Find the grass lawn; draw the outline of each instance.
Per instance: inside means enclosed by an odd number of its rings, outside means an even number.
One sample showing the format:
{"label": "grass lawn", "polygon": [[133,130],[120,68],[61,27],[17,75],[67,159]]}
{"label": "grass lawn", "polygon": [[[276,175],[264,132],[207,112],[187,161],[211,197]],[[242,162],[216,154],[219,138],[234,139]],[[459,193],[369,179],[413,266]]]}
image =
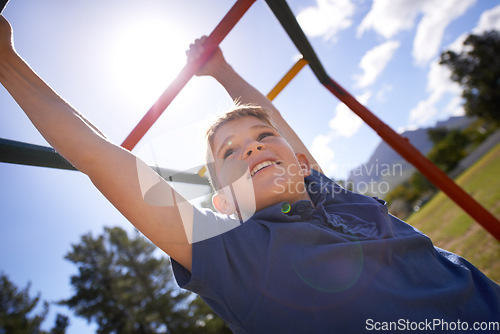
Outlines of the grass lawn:
{"label": "grass lawn", "polygon": [[[500,284],[500,243],[487,232],[456,204],[440,192],[419,211],[413,214],[406,222],[414,226],[430,237],[435,245],[455,253],[463,257],[473,264],[489,277]],[[493,213],[496,217],[500,218],[500,143],[493,148],[478,161],[459,176],[455,181],[461,186],[489,211]]]}

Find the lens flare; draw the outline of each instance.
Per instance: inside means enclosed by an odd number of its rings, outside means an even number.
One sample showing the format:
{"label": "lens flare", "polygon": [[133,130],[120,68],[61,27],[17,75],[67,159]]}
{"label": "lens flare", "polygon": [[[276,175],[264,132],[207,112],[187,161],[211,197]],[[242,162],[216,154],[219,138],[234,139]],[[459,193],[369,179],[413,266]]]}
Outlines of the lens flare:
{"label": "lens flare", "polygon": [[[315,263],[305,262],[293,264],[293,269],[295,273],[305,284],[318,291],[330,293],[338,293],[347,290],[357,282],[363,270],[364,262],[364,254],[360,243],[356,241],[352,241],[351,243],[342,245],[340,255],[335,255],[338,257],[333,266],[323,266],[319,268],[314,264],[318,262],[325,263],[330,262],[315,261]],[[331,256],[330,253],[323,256]]]}

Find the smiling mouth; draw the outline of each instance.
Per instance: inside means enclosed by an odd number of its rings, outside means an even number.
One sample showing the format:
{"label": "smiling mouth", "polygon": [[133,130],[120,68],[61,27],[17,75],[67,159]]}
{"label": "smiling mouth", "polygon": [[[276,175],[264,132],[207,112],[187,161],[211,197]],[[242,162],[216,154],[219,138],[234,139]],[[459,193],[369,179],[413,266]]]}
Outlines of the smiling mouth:
{"label": "smiling mouth", "polygon": [[260,163],[253,168],[250,174],[252,178],[256,173],[268,167],[281,164],[280,163],[280,162],[268,160]]}

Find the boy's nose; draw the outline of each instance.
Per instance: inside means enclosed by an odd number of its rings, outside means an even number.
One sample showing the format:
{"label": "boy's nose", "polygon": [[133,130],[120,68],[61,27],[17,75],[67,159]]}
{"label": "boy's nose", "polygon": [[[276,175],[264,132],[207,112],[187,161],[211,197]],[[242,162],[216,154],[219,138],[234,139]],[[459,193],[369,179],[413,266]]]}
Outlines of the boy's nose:
{"label": "boy's nose", "polygon": [[254,152],[257,150],[259,151],[262,150],[263,146],[262,144],[257,144],[259,145],[254,145],[247,150],[246,155],[249,156]]}

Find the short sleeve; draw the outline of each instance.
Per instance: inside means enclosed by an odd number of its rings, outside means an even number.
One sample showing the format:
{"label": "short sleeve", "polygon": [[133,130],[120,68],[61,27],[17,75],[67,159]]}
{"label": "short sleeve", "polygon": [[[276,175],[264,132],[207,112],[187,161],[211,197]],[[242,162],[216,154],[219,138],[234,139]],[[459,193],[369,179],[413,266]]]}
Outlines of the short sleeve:
{"label": "short sleeve", "polygon": [[[208,248],[216,249],[215,244],[223,242],[221,235],[241,225],[240,221],[229,216],[219,214],[207,209],[202,209],[194,208],[193,215],[193,230],[191,239],[193,244],[193,270],[198,269],[195,268],[198,250]],[[181,287],[191,290],[187,285],[190,283],[192,274],[172,258],[172,266],[177,283]]]}
{"label": "short sleeve", "polygon": [[[254,304],[255,300],[248,297],[248,293],[254,289],[257,281],[261,287],[265,278],[262,260],[267,257],[267,245],[269,241],[268,230],[252,218],[241,224],[237,221],[237,226],[234,219],[208,210],[195,210],[195,218],[199,224],[205,224],[210,227],[219,224],[226,226],[235,226],[234,228],[193,243],[192,267],[190,272],[172,259],[172,266],[175,279],[180,287],[198,294],[218,315],[231,325],[233,332],[239,325],[241,319],[235,314],[243,315],[248,314]],[[250,293],[255,299],[259,296],[257,291]],[[239,282],[233,285],[229,282]]]}

